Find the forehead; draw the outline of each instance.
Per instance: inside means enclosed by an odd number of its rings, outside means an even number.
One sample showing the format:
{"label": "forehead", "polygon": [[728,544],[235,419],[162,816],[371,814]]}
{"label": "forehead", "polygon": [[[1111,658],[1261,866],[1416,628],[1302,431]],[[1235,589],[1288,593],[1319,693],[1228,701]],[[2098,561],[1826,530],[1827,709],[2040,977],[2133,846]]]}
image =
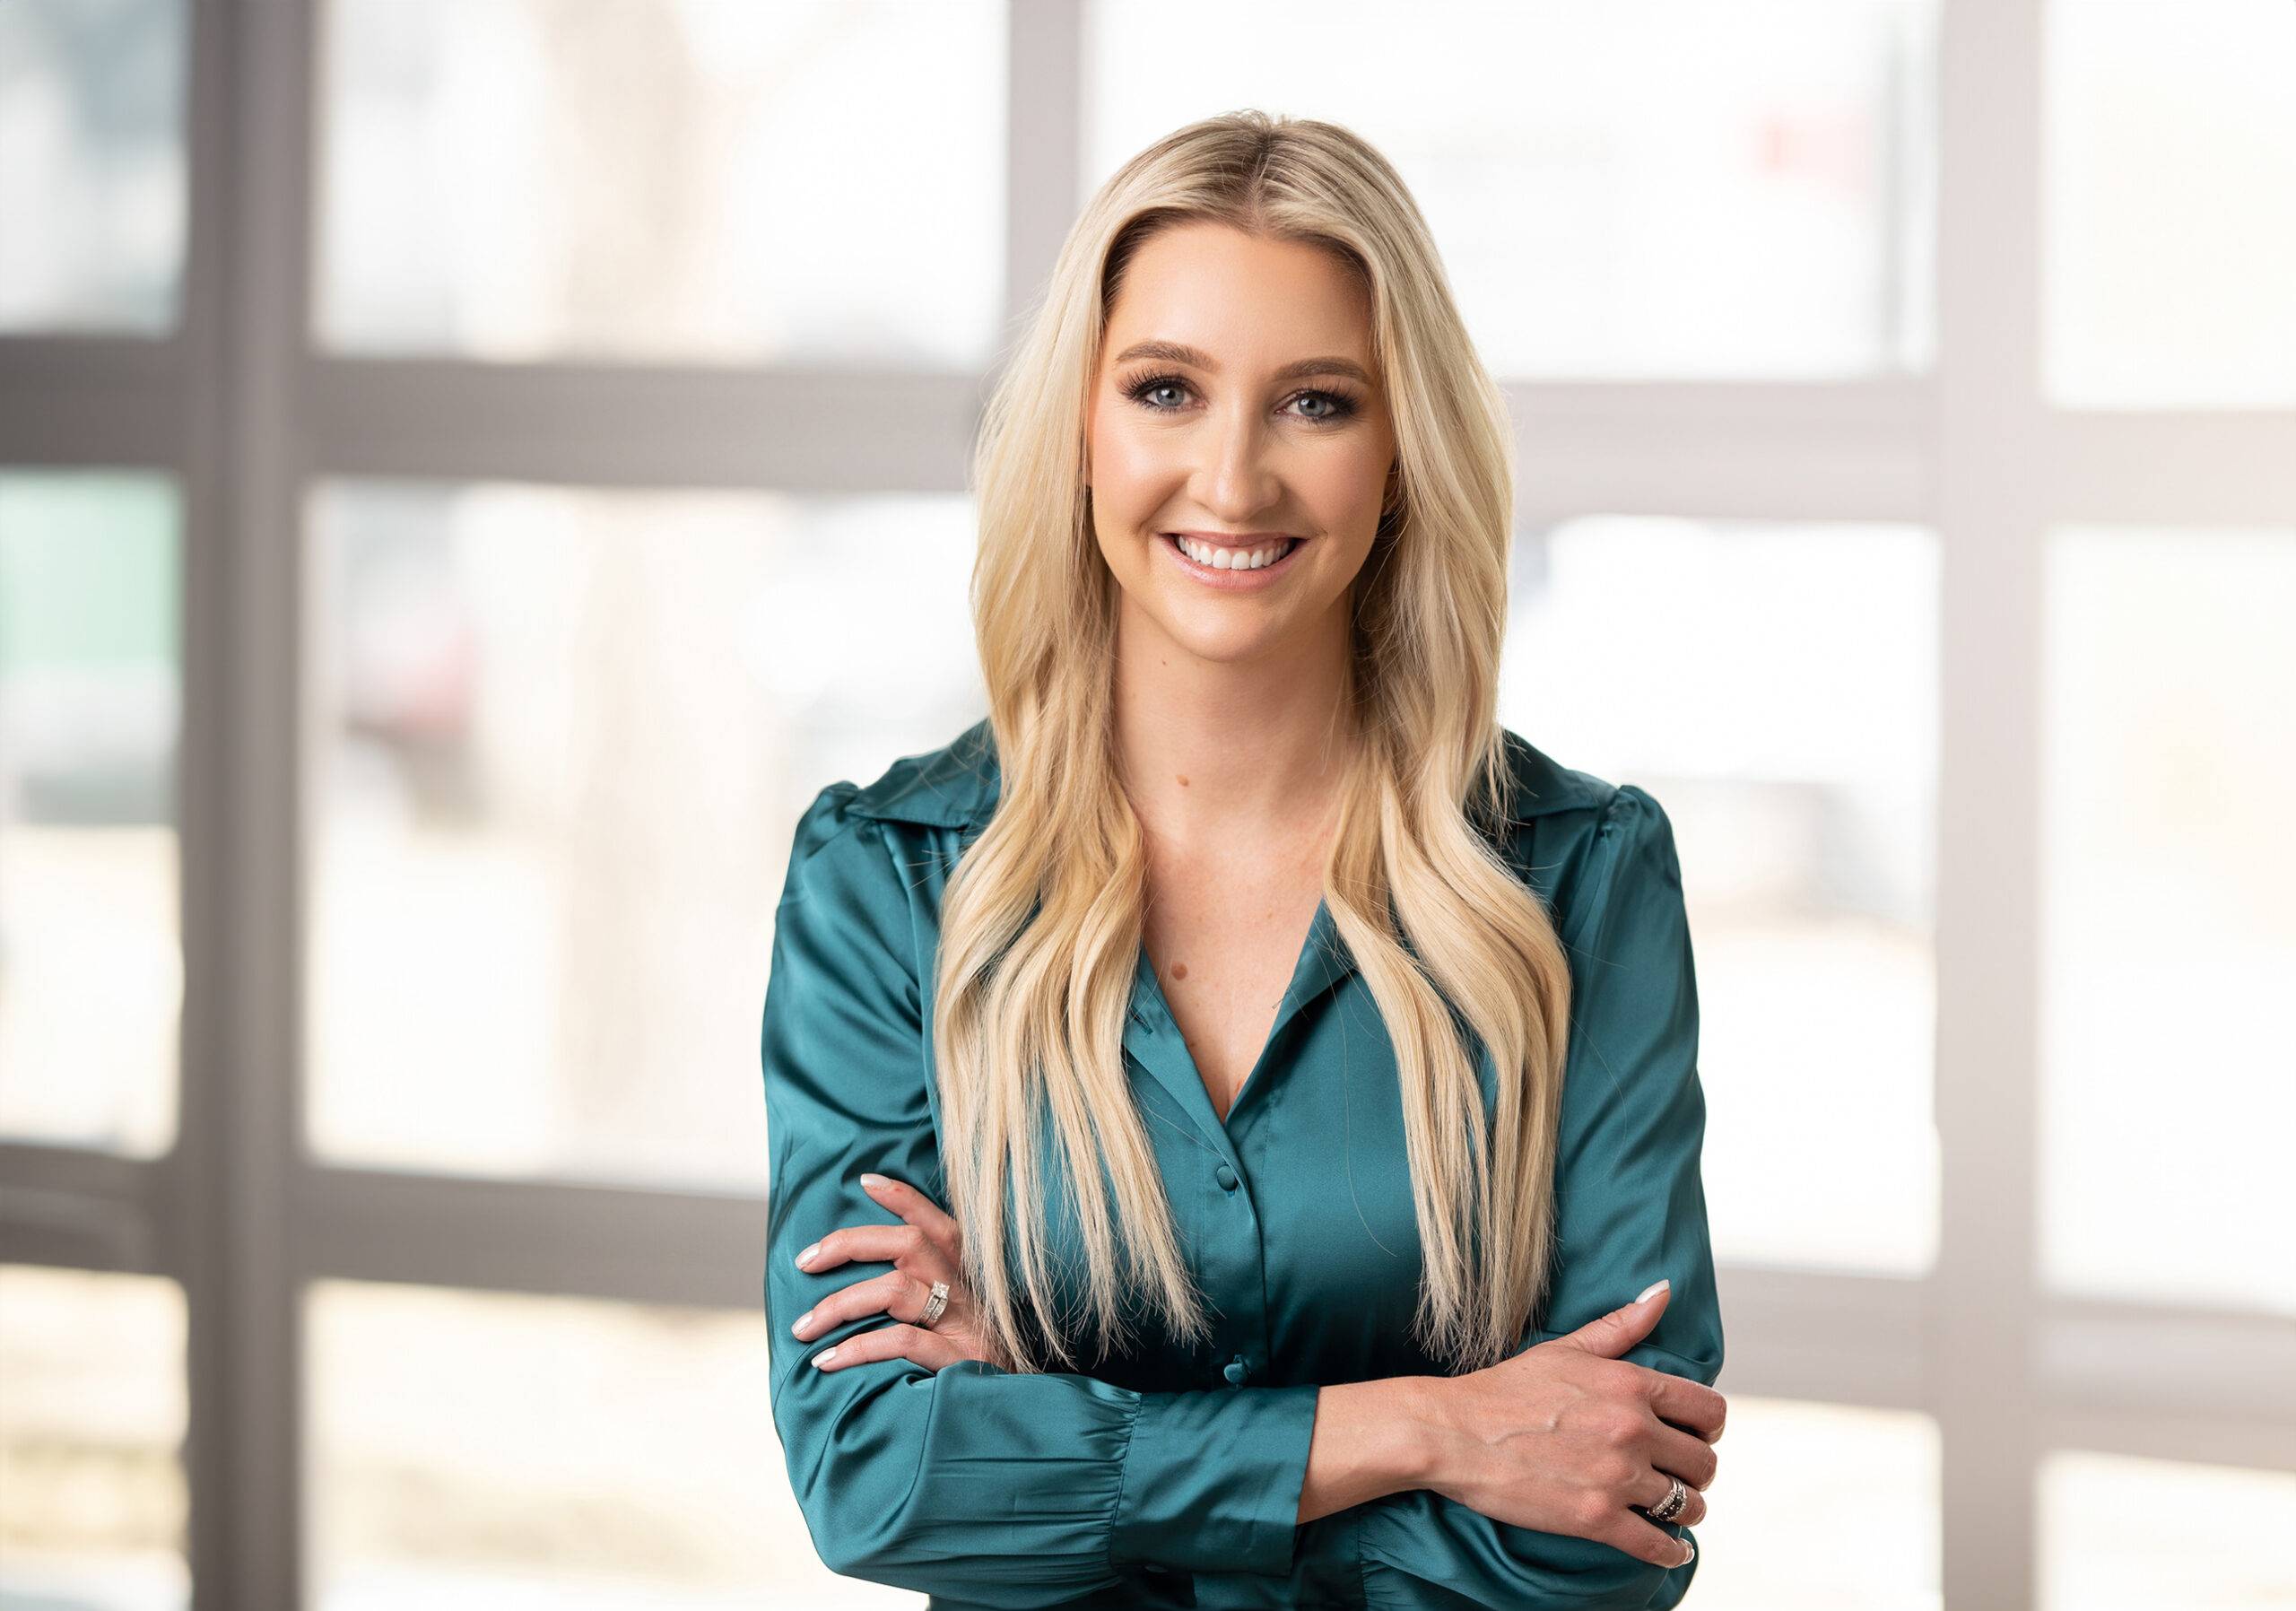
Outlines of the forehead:
{"label": "forehead", "polygon": [[1303,356],[1341,356],[1373,369],[1370,296],[1359,279],[1327,249],[1308,244],[1246,235],[1226,225],[1198,222],[1166,229],[1147,240],[1130,259],[1110,314],[1103,351],[1111,357],[1139,341],[1173,342],[1198,349],[1226,370],[1265,370]]}

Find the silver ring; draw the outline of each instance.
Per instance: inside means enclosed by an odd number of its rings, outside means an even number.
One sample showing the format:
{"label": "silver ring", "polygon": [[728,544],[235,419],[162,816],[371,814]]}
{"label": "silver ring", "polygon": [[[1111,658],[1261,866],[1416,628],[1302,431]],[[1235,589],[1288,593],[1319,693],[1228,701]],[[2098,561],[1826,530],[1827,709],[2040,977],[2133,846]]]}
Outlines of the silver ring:
{"label": "silver ring", "polygon": [[930,1328],[944,1311],[951,1289],[946,1282],[937,1280],[933,1283],[927,1302],[916,1324],[924,1328]]}
{"label": "silver ring", "polygon": [[1660,1503],[1650,1508],[1648,1512],[1652,1520],[1662,1523],[1671,1521],[1686,1507],[1689,1491],[1679,1476],[1670,1476],[1671,1487],[1668,1494]]}

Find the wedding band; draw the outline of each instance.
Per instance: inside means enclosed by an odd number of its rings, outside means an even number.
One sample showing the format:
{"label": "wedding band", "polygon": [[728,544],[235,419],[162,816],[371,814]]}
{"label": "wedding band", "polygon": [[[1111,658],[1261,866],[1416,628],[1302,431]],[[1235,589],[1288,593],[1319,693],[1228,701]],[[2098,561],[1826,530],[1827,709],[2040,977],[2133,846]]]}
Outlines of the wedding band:
{"label": "wedding band", "polygon": [[926,1305],[916,1324],[924,1328],[930,1328],[944,1311],[951,1288],[945,1281],[935,1281]]}
{"label": "wedding band", "polygon": [[1689,1491],[1679,1476],[1670,1477],[1671,1486],[1668,1495],[1657,1505],[1650,1508],[1648,1512],[1652,1520],[1662,1523],[1671,1521],[1686,1507]]}

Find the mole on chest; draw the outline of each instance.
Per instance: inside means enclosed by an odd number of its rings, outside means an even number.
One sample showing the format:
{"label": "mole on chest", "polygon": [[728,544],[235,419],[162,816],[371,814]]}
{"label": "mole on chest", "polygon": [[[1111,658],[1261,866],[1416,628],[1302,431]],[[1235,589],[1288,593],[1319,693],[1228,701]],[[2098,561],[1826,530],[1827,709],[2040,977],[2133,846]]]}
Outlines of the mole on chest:
{"label": "mole on chest", "polygon": [[1206,934],[1184,944],[1195,964],[1176,955],[1161,971],[1167,1002],[1215,1111],[1223,1121],[1261,1057],[1295,968],[1304,933],[1313,919],[1312,908],[1294,935],[1273,914],[1220,941]]}

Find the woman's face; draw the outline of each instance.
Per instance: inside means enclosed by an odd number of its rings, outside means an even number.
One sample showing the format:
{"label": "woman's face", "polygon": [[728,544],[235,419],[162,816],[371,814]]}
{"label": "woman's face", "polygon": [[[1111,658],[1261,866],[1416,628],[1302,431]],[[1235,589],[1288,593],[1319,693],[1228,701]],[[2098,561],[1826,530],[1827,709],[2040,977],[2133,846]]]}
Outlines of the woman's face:
{"label": "woman's face", "polygon": [[[1223,224],[1194,222],[1160,231],[1135,254],[1112,311],[1087,411],[1088,474],[1098,545],[1122,589],[1127,626],[1147,625],[1182,650],[1209,662],[1242,663],[1295,649],[1318,631],[1345,632],[1348,593],[1373,544],[1395,457],[1392,422],[1373,358],[1367,293],[1329,254],[1317,248],[1251,237]],[[1274,548],[1281,557],[1266,569],[1244,568],[1245,558]],[[1195,559],[1170,535],[1191,534]]]}

